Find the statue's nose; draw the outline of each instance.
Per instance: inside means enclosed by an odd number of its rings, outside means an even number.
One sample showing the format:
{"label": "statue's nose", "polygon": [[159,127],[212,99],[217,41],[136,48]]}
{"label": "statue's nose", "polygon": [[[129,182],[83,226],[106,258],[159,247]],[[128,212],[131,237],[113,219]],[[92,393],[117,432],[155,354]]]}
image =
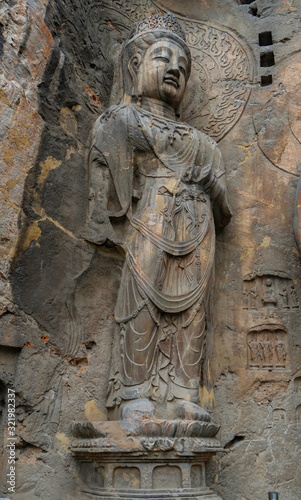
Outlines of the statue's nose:
{"label": "statue's nose", "polygon": [[179,62],[178,56],[175,54],[174,53],[170,59],[168,67],[168,72],[177,78],[179,78],[180,75]]}
{"label": "statue's nose", "polygon": [[177,78],[179,78],[180,74],[180,72],[179,67],[177,63],[172,63],[172,60],[171,62],[168,69],[168,73],[171,74]]}

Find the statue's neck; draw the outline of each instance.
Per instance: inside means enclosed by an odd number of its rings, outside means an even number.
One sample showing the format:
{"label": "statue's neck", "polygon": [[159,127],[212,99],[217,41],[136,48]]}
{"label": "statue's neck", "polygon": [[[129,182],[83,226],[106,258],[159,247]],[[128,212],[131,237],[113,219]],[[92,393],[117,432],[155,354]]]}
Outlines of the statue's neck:
{"label": "statue's neck", "polygon": [[156,115],[168,119],[172,120],[176,120],[176,118],[175,109],[170,105],[161,101],[151,98],[146,97],[142,97],[141,104],[141,109],[143,109]]}

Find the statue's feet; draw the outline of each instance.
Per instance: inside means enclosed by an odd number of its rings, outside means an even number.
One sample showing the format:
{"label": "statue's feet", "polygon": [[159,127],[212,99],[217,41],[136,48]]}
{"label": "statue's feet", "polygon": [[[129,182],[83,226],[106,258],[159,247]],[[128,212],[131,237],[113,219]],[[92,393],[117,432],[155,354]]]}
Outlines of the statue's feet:
{"label": "statue's feet", "polygon": [[146,398],[136,399],[137,400],[130,401],[124,404],[121,411],[121,424],[124,429],[131,432],[136,432],[142,422],[148,419],[154,418],[154,413],[155,409],[153,404]]}
{"label": "statue's feet", "polygon": [[211,417],[209,413],[198,405],[192,402],[175,400],[173,402],[162,405],[159,404],[156,409],[152,402],[145,398],[142,398],[125,403],[122,408],[121,419],[122,421],[127,422],[127,425],[134,426],[140,421],[146,419],[158,418],[162,420],[187,420],[207,422],[211,422]]}
{"label": "statue's feet", "polygon": [[185,420],[191,420],[198,421],[209,422],[211,421],[211,417],[209,413],[197,404],[187,401],[182,401],[180,402],[179,402],[176,409],[178,418]]}
{"label": "statue's feet", "polygon": [[153,417],[155,408],[152,402],[145,398],[141,398],[125,403],[122,408],[121,417],[122,420],[136,420],[147,417],[148,418]]}
{"label": "statue's feet", "polygon": [[209,413],[201,407],[195,403],[184,400],[177,400],[175,399],[171,402],[166,402],[161,404],[157,403],[156,407],[155,416],[160,419],[165,420],[187,420],[207,422],[211,422],[211,417]]}

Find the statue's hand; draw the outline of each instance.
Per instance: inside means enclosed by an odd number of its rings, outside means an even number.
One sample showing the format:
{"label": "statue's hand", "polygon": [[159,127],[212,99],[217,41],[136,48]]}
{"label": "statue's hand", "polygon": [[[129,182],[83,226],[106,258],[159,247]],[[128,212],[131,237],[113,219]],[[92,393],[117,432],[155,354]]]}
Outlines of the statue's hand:
{"label": "statue's hand", "polygon": [[203,175],[202,184],[206,193],[209,193],[210,191],[213,187],[216,182],[217,179],[210,165],[207,166],[203,168]]}
{"label": "statue's hand", "polygon": [[203,167],[194,165],[187,169],[184,173],[182,178],[184,182],[187,182],[201,185],[206,193],[210,191],[216,180],[216,178],[212,169],[211,165],[207,165]]}
{"label": "statue's hand", "polygon": [[187,168],[184,172],[182,176],[182,180],[185,182],[194,182],[193,178],[194,178],[195,171],[196,167],[195,165],[192,166]]}

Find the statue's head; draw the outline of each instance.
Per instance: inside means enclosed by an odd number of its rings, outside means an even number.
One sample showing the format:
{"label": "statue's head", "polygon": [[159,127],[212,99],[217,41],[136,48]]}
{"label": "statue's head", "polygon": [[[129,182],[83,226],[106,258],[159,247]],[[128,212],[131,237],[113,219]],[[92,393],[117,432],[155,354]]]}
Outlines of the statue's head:
{"label": "statue's head", "polygon": [[136,24],[129,37],[124,43],[122,51],[122,63],[125,93],[135,99],[147,97],[162,101],[178,109],[183,97],[191,68],[191,54],[185,40],[185,36],[178,21],[171,13],[167,13],[164,17],[154,15]]}

